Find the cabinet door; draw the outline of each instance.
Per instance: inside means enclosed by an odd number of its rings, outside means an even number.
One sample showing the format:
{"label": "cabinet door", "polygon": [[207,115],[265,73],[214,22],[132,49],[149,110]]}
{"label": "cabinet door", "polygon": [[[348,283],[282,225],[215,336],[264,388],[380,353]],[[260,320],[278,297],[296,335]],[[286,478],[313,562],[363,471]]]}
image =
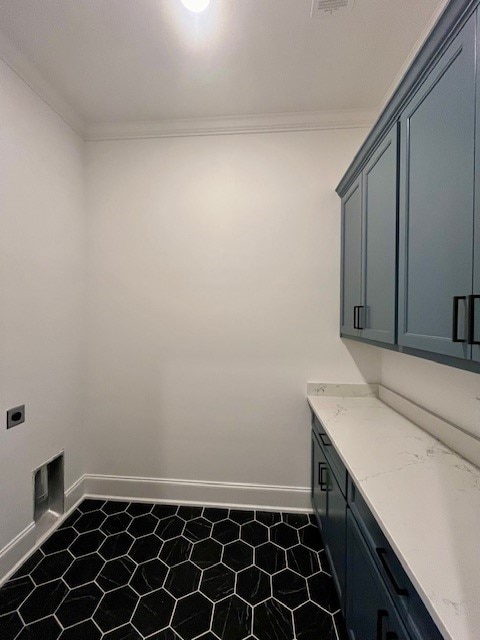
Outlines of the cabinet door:
{"label": "cabinet door", "polygon": [[[475,86],[475,16],[472,16],[441,58],[406,108],[401,119],[399,297],[398,340],[400,345],[463,358],[469,358],[471,350],[466,340],[466,299],[472,290],[472,241],[474,180]],[[458,319],[454,328],[452,320],[454,304],[458,305]],[[452,340],[456,332],[460,342]],[[455,302],[454,296],[464,297]]]}
{"label": "cabinet door", "polygon": [[[476,107],[477,111],[476,152],[475,191],[476,189],[475,212],[474,235],[474,267],[473,290],[474,297],[471,301],[471,339],[473,343],[472,348],[472,359],[480,363],[480,172],[478,169],[480,161],[480,99],[480,51],[477,47],[477,81],[476,85],[477,95]],[[480,9],[476,11],[477,22],[477,33],[480,33]]]}
{"label": "cabinet door", "polygon": [[381,578],[352,514],[348,511],[347,518],[347,562],[346,577],[347,585],[346,619],[348,635],[351,640],[384,640],[388,638],[395,640],[408,640],[409,637]]}
{"label": "cabinet door", "polygon": [[396,284],[397,200],[397,125],[395,125],[370,160],[363,173],[363,306],[360,325],[363,329],[361,336],[376,341],[395,344]]}
{"label": "cabinet door", "polygon": [[319,520],[320,525],[322,532],[325,526],[327,498],[327,462],[324,453],[313,432],[312,433],[312,447],[311,492],[312,504]]}
{"label": "cabinet door", "polygon": [[356,319],[358,315],[356,312],[361,304],[362,234],[362,213],[361,178],[359,177],[351,187],[342,200],[342,252],[341,275],[341,334],[357,337],[360,333]]}
{"label": "cabinet door", "polygon": [[324,540],[327,554],[331,567],[332,574],[343,609],[345,605],[344,599],[345,597],[345,567],[346,545],[346,501],[336,481],[330,466],[327,470],[327,502],[326,523],[324,529]]}

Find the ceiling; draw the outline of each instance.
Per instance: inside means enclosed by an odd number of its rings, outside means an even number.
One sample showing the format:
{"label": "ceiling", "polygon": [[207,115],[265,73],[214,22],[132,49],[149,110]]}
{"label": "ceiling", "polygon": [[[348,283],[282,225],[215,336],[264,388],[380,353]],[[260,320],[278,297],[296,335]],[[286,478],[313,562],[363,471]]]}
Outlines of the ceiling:
{"label": "ceiling", "polygon": [[378,108],[409,58],[445,4],[445,0],[357,0],[347,8],[312,19],[310,15],[311,0],[213,0],[205,13],[194,14],[185,9],[179,0],[0,0],[0,23],[3,37],[32,69],[69,104],[84,123],[91,125],[102,123],[155,122],[192,118],[367,109]]}

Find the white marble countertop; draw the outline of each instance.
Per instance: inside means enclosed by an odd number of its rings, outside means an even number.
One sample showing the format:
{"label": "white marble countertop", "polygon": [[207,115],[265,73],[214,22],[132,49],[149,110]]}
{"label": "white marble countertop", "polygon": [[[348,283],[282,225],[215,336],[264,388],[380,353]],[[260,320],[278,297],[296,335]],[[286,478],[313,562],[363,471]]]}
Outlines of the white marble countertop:
{"label": "white marble countertop", "polygon": [[478,640],[480,636],[480,470],[471,464],[375,397],[308,396],[309,404],[320,421],[382,529],[437,625],[446,640]]}

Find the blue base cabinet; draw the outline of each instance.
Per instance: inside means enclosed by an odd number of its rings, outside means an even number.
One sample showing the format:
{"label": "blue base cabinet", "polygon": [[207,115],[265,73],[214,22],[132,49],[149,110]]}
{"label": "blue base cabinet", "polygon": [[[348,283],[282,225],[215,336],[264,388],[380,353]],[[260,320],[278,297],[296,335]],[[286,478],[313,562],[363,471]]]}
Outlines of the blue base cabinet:
{"label": "blue base cabinet", "polygon": [[[332,463],[332,453],[327,449],[332,446],[327,440],[319,422],[314,420],[312,432],[312,502],[322,533],[326,554],[330,563],[333,580],[341,603],[345,603],[346,511],[347,509],[345,475],[342,481],[339,477],[338,462]],[[342,484],[342,489],[340,488],[339,479]]]}
{"label": "blue base cabinet", "polygon": [[347,517],[347,577],[348,583],[346,611],[347,632],[351,640],[406,640],[410,637],[403,624],[391,599],[354,518],[349,510]]}
{"label": "blue base cabinet", "polygon": [[328,437],[320,421],[312,415],[312,505],[320,527],[331,572],[346,621],[349,640],[442,640],[442,636],[426,610],[425,606],[352,479],[348,475],[338,453]]}

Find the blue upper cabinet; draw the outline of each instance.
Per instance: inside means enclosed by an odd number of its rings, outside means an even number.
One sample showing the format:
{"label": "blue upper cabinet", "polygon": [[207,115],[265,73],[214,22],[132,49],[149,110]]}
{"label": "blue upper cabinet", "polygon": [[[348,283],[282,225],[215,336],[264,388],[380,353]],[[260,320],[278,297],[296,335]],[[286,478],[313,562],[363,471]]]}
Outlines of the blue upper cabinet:
{"label": "blue upper cabinet", "polygon": [[468,302],[472,293],[475,150],[475,47],[476,15],[472,15],[463,28],[443,54],[404,110],[401,117],[399,288],[398,315],[398,343],[403,346],[459,358],[471,358],[471,350],[468,337]]}
{"label": "blue upper cabinet", "polygon": [[363,225],[362,302],[361,319],[362,337],[372,340],[393,344],[395,340],[396,284],[396,235],[397,213],[397,126],[394,126],[373,155],[362,173],[363,187]]}
{"label": "blue upper cabinet", "polygon": [[342,200],[342,233],[341,296],[341,331],[342,335],[357,337],[360,335],[358,317],[362,301],[361,297],[362,241],[362,209],[361,178],[357,178]]}
{"label": "blue upper cabinet", "polygon": [[395,343],[396,245],[397,196],[397,129],[395,125],[375,151],[362,173],[352,185],[342,201],[342,295],[341,336],[352,336],[391,344]]}
{"label": "blue upper cabinet", "polygon": [[[475,173],[475,191],[476,195],[475,202],[474,233],[474,265],[473,290],[469,308],[469,338],[472,345],[472,359],[477,362],[480,362],[480,116],[480,52],[477,47],[476,108],[477,116]],[[480,11],[477,11],[477,34],[480,34]]]}

